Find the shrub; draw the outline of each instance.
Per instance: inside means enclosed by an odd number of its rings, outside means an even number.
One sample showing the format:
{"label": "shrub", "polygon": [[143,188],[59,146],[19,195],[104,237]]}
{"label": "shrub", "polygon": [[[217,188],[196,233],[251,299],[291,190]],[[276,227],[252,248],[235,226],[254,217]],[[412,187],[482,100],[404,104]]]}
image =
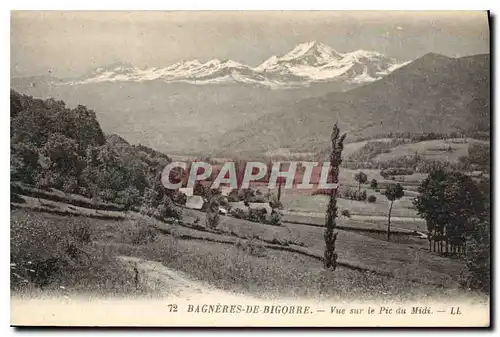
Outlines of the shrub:
{"label": "shrub", "polygon": [[249,209],[249,214],[248,212],[247,220],[255,222],[266,223],[266,217],[267,213],[266,209],[261,208],[257,208],[255,209]]}
{"label": "shrub", "polygon": [[348,187],[344,187],[339,190],[338,195],[341,198],[352,200],[363,201],[365,201],[367,197],[367,194],[366,190],[361,191],[357,191],[359,190]]}
{"label": "shrub", "polygon": [[268,221],[266,222],[270,225],[279,226],[281,226],[281,215],[277,212],[273,212],[270,216]]}
{"label": "shrub", "polygon": [[360,199],[358,200],[362,201],[366,201],[367,197],[367,193],[366,190],[364,190],[361,192]]}
{"label": "shrub", "polygon": [[351,216],[349,210],[346,209],[341,211],[341,215],[347,218],[350,218]]}
{"label": "shrub", "polygon": [[182,213],[181,209],[177,207],[169,197],[165,196],[164,197],[162,201],[158,206],[156,209],[153,214],[158,217],[164,219],[168,218],[181,219],[182,217]]}
{"label": "shrub", "polygon": [[220,222],[219,205],[219,199],[220,199],[218,195],[213,195],[215,196],[212,196],[208,204],[207,205],[207,210],[205,223],[206,227],[212,229],[216,229],[218,226]]}
{"label": "shrub", "polygon": [[330,190],[326,189],[316,189],[312,191],[311,195],[330,195]]}
{"label": "shrub", "polygon": [[465,267],[461,272],[459,280],[463,287],[471,289],[477,289],[489,293],[490,289],[490,268],[491,264],[490,253],[490,224],[486,222],[478,225],[469,240],[465,260]]}
{"label": "shrub", "polygon": [[207,212],[206,217],[206,226],[211,229],[216,229],[218,226],[220,222],[220,216],[218,212]]}
{"label": "shrub", "polygon": [[234,208],[230,210],[229,214],[234,217],[240,219],[244,219],[245,217],[245,213],[242,209],[238,208]]}
{"label": "shrub", "polygon": [[372,195],[370,195],[367,200],[369,203],[375,203],[376,201],[376,196]]}
{"label": "shrub", "polygon": [[414,171],[411,167],[407,168],[403,167],[398,167],[400,168],[388,168],[381,170],[380,175],[386,179],[390,176],[401,175],[411,175],[415,172]]}

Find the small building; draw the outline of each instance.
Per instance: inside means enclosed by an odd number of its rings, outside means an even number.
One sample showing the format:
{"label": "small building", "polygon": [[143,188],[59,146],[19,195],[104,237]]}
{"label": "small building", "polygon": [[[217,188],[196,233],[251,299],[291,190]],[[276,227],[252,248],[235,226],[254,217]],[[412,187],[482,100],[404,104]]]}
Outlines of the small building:
{"label": "small building", "polygon": [[205,201],[202,196],[194,195],[192,196],[188,196],[186,202],[185,207],[188,208],[198,210],[202,210],[204,206],[205,202]]}
{"label": "small building", "polygon": [[249,209],[265,209],[267,214],[271,214],[272,213],[272,209],[269,204],[270,203],[249,203]]}

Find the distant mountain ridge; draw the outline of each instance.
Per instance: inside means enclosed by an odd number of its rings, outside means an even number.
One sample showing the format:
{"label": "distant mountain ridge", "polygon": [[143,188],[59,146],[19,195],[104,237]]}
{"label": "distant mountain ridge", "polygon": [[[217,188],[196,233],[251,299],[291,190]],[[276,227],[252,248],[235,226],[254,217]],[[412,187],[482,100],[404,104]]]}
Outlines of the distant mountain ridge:
{"label": "distant mountain ridge", "polygon": [[348,133],[348,141],[391,132],[420,133],[426,132],[447,133],[460,130],[489,131],[490,123],[490,57],[488,53],[460,58],[451,58],[438,54],[430,53],[396,70],[378,81],[360,86],[346,92],[334,92],[318,97],[314,97],[288,102],[277,111],[263,116],[226,133],[219,138],[221,153],[228,153],[237,148],[239,154],[243,151],[262,153],[279,149],[286,149],[299,152],[319,152],[328,147],[331,128],[337,120],[342,131]]}
{"label": "distant mountain ridge", "polygon": [[214,59],[203,63],[198,60],[182,61],[163,68],[153,67],[142,69],[129,64],[117,63],[94,69],[83,76],[75,79],[65,79],[52,81],[58,85],[72,85],[111,82],[133,82],[160,81],[168,83],[187,83],[200,85],[209,84],[242,83],[262,86],[275,89],[308,86],[315,83],[334,82],[341,82],[347,85],[353,85],[372,82],[385,76],[406,63],[401,62],[377,52],[360,50],[346,53],[338,53],[332,48],[322,43],[313,41],[300,44],[282,56],[272,56],[257,67],[253,67],[235,61]]}
{"label": "distant mountain ridge", "polygon": [[[360,138],[366,139],[391,132],[419,133],[426,132],[445,133],[462,129],[489,129],[490,54],[456,58],[430,53],[392,71],[383,76],[375,65],[371,71],[382,78],[375,81],[355,84],[342,81],[318,81],[284,90],[269,90],[268,86],[249,83],[220,81],[212,85],[194,85],[184,82],[166,82],[162,80],[134,81],[126,80],[138,74],[133,66],[121,63],[110,66],[116,73],[105,67],[98,68],[73,81],[100,77],[102,81],[70,85],[60,83],[65,81],[48,76],[12,79],[11,86],[20,92],[34,96],[62,100],[72,107],[82,104],[96,111],[99,122],[106,133],[117,133],[132,143],[140,143],[164,152],[181,154],[190,153],[263,153],[279,150],[291,152],[321,152],[327,147],[332,125],[338,119],[342,132],[348,132],[347,142]],[[311,43],[280,57],[271,58],[256,67],[271,80],[276,72],[283,72],[280,76],[290,84],[298,75],[291,72],[332,67],[334,61],[346,56],[332,52],[319,43]],[[210,69],[216,80],[223,74],[232,76],[250,71],[248,67],[228,61],[205,63],[191,61],[178,63],[166,68],[170,72],[182,72],[208,80],[205,70]],[[363,53],[358,52],[350,57],[362,58]],[[106,79],[117,77],[114,81]]]}

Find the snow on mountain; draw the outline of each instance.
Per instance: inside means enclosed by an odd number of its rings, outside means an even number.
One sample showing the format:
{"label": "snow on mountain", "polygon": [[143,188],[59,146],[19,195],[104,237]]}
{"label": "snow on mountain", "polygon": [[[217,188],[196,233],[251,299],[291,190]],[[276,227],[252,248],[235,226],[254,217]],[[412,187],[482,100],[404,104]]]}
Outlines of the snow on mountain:
{"label": "snow on mountain", "polygon": [[347,53],[338,53],[330,47],[315,41],[301,44],[300,44],[287,54],[279,57],[273,56],[254,69],[268,77],[280,77],[293,81],[297,81],[309,83],[329,81],[345,81],[349,83],[358,83],[371,82],[387,75],[394,70],[403,65],[395,60],[377,52],[372,51],[358,50]]}
{"label": "snow on mountain", "polygon": [[306,86],[312,83],[338,81],[353,84],[357,84],[374,81],[389,74],[402,65],[395,60],[376,52],[359,50],[348,53],[339,53],[327,45],[313,41],[298,45],[289,52],[281,56],[273,56],[255,68],[230,60],[222,60],[214,59],[203,63],[197,60],[179,62],[163,68],[154,67],[141,69],[128,64],[118,63],[96,69],[78,79],[65,82],[67,84],[84,84],[106,82],[138,82],[158,80],[166,82],[180,82],[196,84],[231,83],[244,83],[267,86],[273,88],[281,88],[293,86]]}

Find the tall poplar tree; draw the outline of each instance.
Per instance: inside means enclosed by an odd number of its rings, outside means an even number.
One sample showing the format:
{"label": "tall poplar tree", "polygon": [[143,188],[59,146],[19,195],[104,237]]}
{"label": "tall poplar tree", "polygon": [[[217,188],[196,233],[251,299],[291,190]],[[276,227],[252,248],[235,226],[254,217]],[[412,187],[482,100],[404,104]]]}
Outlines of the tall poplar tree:
{"label": "tall poplar tree", "polygon": [[[324,236],[325,240],[324,265],[325,268],[335,270],[336,268],[338,254],[335,251],[335,243],[337,238],[338,232],[335,232],[337,213],[337,188],[329,190],[329,203],[326,211]],[[342,161],[341,156],[343,148],[343,144],[346,134],[340,136],[340,131],[338,127],[338,123],[335,123],[332,131],[331,138],[332,145],[330,157],[330,168],[328,174],[328,183],[338,183],[339,167]]]}

